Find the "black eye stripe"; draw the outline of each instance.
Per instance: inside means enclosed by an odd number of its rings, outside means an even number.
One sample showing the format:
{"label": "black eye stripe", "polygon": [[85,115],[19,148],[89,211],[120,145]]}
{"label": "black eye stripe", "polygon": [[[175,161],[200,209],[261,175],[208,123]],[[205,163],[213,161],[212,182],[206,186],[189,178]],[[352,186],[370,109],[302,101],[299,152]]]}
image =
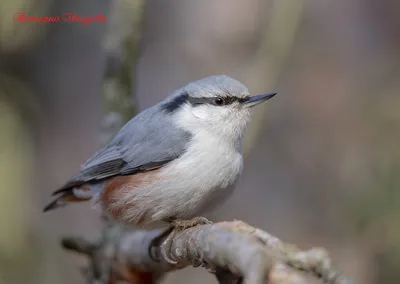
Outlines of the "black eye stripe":
{"label": "black eye stripe", "polygon": [[[188,103],[193,106],[197,106],[201,105],[206,104],[217,106],[225,106],[237,102],[242,103],[250,99],[250,97],[239,98],[232,96],[224,96],[206,97],[196,98],[190,97],[187,93],[183,93],[178,96],[162,105],[161,108],[168,113],[172,113],[179,109],[183,104]],[[223,101],[222,103],[215,101],[220,97]]]}
{"label": "black eye stripe", "polygon": [[[210,97],[194,98],[190,97],[188,98],[188,102],[194,106],[205,104],[207,104],[219,106],[227,105],[231,104],[235,102],[239,102],[240,103],[249,100],[249,97],[241,98],[230,96],[217,96],[215,97]],[[221,105],[216,102],[218,98],[220,98],[224,101]]]}

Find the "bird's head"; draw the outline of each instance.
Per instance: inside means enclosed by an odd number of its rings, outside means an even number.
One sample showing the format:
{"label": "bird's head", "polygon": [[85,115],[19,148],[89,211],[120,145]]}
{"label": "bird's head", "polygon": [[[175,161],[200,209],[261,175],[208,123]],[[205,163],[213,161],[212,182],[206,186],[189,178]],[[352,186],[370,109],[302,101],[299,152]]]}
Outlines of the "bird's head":
{"label": "bird's head", "polygon": [[161,106],[168,114],[173,116],[173,120],[183,128],[193,133],[200,132],[210,132],[223,138],[234,140],[242,137],[245,129],[250,119],[252,107],[273,97],[277,93],[268,93],[254,96],[250,96],[248,89],[243,84],[236,80],[225,75],[218,75],[204,78],[190,83],[181,89],[174,92]]}

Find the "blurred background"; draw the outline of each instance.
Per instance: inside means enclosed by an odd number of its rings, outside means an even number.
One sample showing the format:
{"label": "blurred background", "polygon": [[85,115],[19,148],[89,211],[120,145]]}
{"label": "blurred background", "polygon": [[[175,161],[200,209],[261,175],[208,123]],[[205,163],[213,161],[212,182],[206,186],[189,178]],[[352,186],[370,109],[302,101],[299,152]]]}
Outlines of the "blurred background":
{"label": "blurred background", "polygon": [[[316,245],[327,248],[340,268],[358,283],[400,283],[400,80],[400,2],[393,0],[213,0],[146,0],[1,0],[0,5],[0,283],[13,284],[25,283],[44,284],[84,283],[79,269],[85,259],[62,250],[59,244],[61,236],[78,235],[96,238],[101,227],[99,213],[82,204],[72,206],[43,215],[41,210],[53,191],[75,173],[80,165],[113,135],[135,113],[157,102],[189,81],[220,73],[232,76],[247,85],[252,94],[275,91],[280,94],[264,107],[258,108],[245,140],[245,172],[235,195],[211,217],[215,220],[241,219],[306,249]],[[45,23],[13,20],[15,12],[24,12],[30,16],[57,16],[67,12],[83,16],[106,15],[106,21],[83,24],[76,22]],[[167,276],[165,283],[216,283],[215,278],[201,269],[186,269]]]}

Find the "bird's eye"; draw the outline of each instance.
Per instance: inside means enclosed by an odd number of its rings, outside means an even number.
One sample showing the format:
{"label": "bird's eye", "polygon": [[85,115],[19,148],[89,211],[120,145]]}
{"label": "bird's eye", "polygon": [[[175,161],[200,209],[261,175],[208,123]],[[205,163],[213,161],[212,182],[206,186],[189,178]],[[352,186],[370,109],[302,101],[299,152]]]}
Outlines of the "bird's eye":
{"label": "bird's eye", "polygon": [[223,105],[225,101],[224,100],[224,99],[220,97],[216,97],[218,98],[215,98],[215,104],[219,106]]}

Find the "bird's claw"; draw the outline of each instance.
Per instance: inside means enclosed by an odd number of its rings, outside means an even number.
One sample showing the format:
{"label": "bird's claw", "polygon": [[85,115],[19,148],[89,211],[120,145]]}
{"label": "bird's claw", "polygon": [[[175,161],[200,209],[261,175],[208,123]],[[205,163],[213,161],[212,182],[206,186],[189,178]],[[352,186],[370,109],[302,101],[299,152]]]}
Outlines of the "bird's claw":
{"label": "bird's claw", "polygon": [[168,236],[162,243],[160,247],[160,252],[165,261],[173,265],[177,264],[177,261],[174,260],[169,257],[167,251],[169,251],[171,247],[173,238],[176,234],[177,232],[193,227],[200,225],[212,224],[213,223],[204,217],[196,217],[194,218],[189,220],[185,220],[177,219],[171,222],[171,227],[172,229]]}
{"label": "bird's claw", "polygon": [[178,262],[174,260],[169,257],[167,251],[169,251],[171,247],[172,243],[172,240],[176,233],[175,227],[170,233],[167,238],[163,241],[160,247],[160,251],[161,255],[164,259],[164,260],[170,264],[174,265]]}

